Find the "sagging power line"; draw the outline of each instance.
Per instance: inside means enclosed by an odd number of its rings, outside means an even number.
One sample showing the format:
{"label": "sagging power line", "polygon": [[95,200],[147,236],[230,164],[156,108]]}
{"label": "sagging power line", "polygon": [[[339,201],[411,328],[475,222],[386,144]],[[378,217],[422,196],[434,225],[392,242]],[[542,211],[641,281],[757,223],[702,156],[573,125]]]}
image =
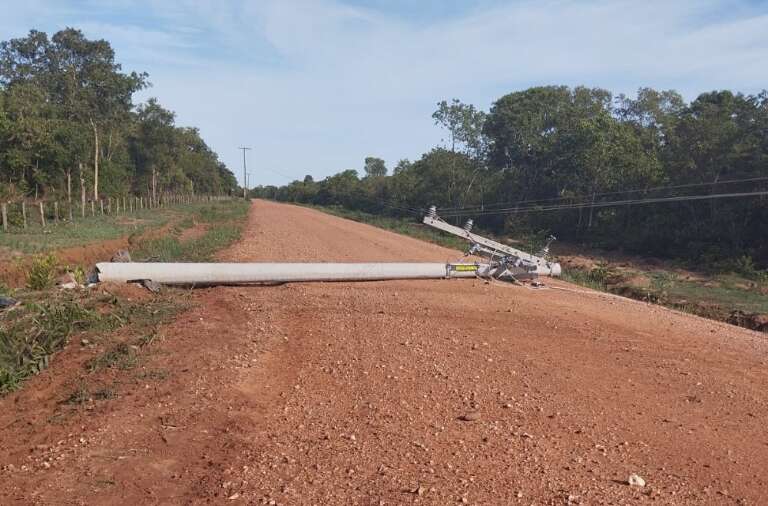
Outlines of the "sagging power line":
{"label": "sagging power line", "polygon": [[537,199],[529,199],[517,201],[502,201],[479,205],[467,206],[443,207],[438,209],[446,215],[453,211],[490,210],[497,206],[516,206],[520,204],[532,204],[540,202],[551,202],[586,199],[590,199],[612,195],[660,191],[708,186],[754,182],[768,181],[768,177],[754,177],[750,178],[685,184],[634,189],[620,191],[602,192],[587,195],[571,196],[565,196]]}
{"label": "sagging power line", "polygon": [[658,203],[678,202],[732,198],[768,196],[768,191],[756,191],[754,192],[724,193],[720,194],[694,195],[640,199],[631,199],[603,202],[585,202],[568,204],[544,206],[536,206],[536,205],[484,211],[465,211],[450,213],[450,212],[442,214],[443,217],[476,216],[501,215],[536,212],[556,211],[561,210],[612,207],[635,205],[642,205]]}

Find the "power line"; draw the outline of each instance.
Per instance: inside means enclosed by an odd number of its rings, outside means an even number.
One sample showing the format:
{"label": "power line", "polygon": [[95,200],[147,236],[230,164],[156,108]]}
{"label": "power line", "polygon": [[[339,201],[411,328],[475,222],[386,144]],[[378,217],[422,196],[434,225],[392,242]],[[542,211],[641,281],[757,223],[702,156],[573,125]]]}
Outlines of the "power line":
{"label": "power line", "polygon": [[768,191],[756,191],[754,192],[728,193],[717,194],[664,197],[641,199],[631,199],[615,201],[591,203],[591,202],[544,206],[528,206],[520,208],[511,208],[471,213],[467,212],[461,212],[441,214],[442,217],[455,217],[471,215],[473,216],[500,215],[534,212],[540,212],[575,209],[594,208],[634,205],[641,205],[657,203],[692,201],[726,198],[732,198],[762,196],[768,196]]}
{"label": "power line", "polygon": [[552,202],[568,200],[591,199],[595,197],[633,193],[647,192],[687,188],[715,185],[767,181],[768,177],[755,177],[745,179],[727,180],[708,182],[653,187],[640,189],[635,189],[620,191],[604,192],[586,195],[576,196],[565,196],[549,198],[523,200],[510,202],[498,202],[472,206],[439,208],[440,211],[461,211],[480,210],[482,211],[495,206],[505,205],[509,206],[523,204],[530,204],[540,202]]}
{"label": "power line", "polygon": [[279,171],[272,169],[264,167],[264,170],[266,170],[273,173],[278,175],[292,182],[294,181],[298,181],[298,179],[294,177],[290,176],[287,175]]}

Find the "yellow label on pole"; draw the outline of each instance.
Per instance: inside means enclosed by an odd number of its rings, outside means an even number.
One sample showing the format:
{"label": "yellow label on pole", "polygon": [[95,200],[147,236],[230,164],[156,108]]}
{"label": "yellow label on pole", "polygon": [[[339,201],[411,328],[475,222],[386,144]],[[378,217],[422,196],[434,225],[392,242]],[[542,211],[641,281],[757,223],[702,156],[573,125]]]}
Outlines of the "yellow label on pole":
{"label": "yellow label on pole", "polygon": [[451,270],[461,272],[469,272],[476,271],[478,270],[478,266],[473,264],[452,264],[451,266]]}

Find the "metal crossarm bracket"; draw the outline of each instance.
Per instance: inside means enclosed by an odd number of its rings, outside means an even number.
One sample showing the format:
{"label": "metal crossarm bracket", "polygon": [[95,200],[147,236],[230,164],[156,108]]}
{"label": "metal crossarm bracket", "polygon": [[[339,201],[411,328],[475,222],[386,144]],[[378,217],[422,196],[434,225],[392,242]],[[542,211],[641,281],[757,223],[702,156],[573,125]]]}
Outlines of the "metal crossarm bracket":
{"label": "metal crossarm bracket", "polygon": [[[551,262],[545,258],[522,251],[478,235],[471,232],[472,220],[469,220],[463,229],[443,221],[437,214],[436,209],[433,205],[423,220],[424,224],[449,233],[465,239],[470,242],[469,254],[481,256],[505,265],[513,275],[533,276],[537,275],[558,276],[562,273],[559,263]],[[549,242],[543,251],[548,252]]]}

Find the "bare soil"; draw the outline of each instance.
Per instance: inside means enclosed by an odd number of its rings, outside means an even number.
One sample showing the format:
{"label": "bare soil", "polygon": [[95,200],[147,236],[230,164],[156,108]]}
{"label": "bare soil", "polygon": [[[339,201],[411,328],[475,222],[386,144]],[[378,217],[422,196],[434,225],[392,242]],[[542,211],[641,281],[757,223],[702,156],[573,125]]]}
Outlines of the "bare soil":
{"label": "bare soil", "polygon": [[[71,345],[21,391],[0,400],[0,503],[5,504],[480,504],[765,504],[768,500],[768,431],[768,346],[763,334],[555,281],[538,290],[473,280],[434,280],[212,288],[192,293],[196,306],[166,328],[143,365],[145,376],[126,376],[116,398],[90,403],[88,410],[62,407],[63,383],[81,373],[87,348]],[[441,261],[457,259],[457,252],[308,209],[256,201],[242,240],[220,257],[232,261]],[[646,480],[644,488],[626,484],[632,472]]]}
{"label": "bare soil", "polygon": [[209,225],[204,223],[194,223],[192,227],[184,229],[179,236],[179,241],[183,242],[187,242],[199,239],[200,238],[205,235],[209,228]]}

